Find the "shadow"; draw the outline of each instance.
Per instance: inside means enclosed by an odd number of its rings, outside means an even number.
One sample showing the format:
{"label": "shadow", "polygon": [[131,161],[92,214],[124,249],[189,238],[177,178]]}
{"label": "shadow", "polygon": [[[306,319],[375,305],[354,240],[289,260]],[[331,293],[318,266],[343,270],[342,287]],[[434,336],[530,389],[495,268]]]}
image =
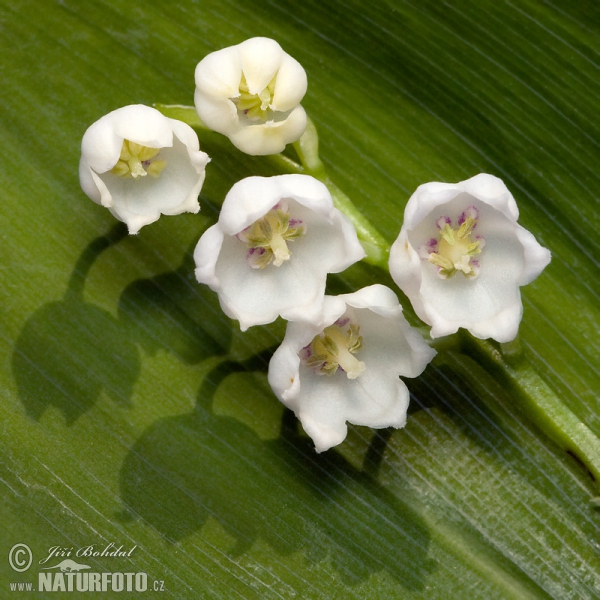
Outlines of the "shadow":
{"label": "shadow", "polygon": [[334,450],[317,456],[310,439],[298,432],[298,423],[291,411],[285,411],[278,439],[261,439],[252,428],[229,416],[218,416],[211,410],[218,387],[233,373],[265,371],[270,350],[245,362],[225,361],[208,374],[199,392],[195,410],[188,414],[162,419],[148,428],[133,446],[123,463],[120,476],[120,494],[125,507],[121,519],[142,518],[170,543],[176,543],[207,525],[223,529],[218,541],[230,556],[237,557],[249,551],[257,540],[266,541],[277,555],[284,556],[301,551],[310,568],[324,562],[331,563],[345,584],[354,585],[364,581],[372,574],[384,570],[408,590],[422,590],[425,577],[433,567],[427,556],[430,535],[423,519],[408,505],[373,480],[385,448],[385,436],[378,436],[367,457],[368,471],[358,470]]}
{"label": "shadow", "polygon": [[127,227],[119,222],[105,235],[94,239],[82,253],[73,270],[63,299],[43,306],[28,319],[17,340],[11,361],[20,398],[29,416],[37,421],[50,405],[58,407],[64,415],[68,425],[72,425],[79,417],[92,408],[103,389],[113,401],[129,405],[134,385],[140,373],[141,362],[138,346],[152,356],[159,350],[170,352],[187,364],[196,364],[208,357],[225,353],[231,345],[233,327],[222,315],[217,298],[206,286],[197,285],[194,275],[193,247],[185,256],[180,267],[175,271],[135,281],[126,287],[119,299],[117,319],[107,311],[84,301],[85,281],[92,267],[101,254],[127,236]]}
{"label": "shadow", "polygon": [[64,414],[67,424],[71,425],[94,405],[103,389],[115,401],[128,405],[131,397],[133,386],[140,372],[140,360],[137,349],[126,330],[118,320],[106,311],[86,302],[83,296],[85,280],[93,264],[102,253],[127,235],[125,224],[119,223],[107,234],[93,240],[79,258],[71,275],[65,295],[62,300],[44,305],[29,318],[16,341],[12,359],[13,372],[17,383],[19,396],[29,416],[37,421],[49,406],[56,406]]}
{"label": "shadow", "polygon": [[130,335],[148,354],[153,355],[160,349],[171,352],[187,364],[196,364],[208,357],[225,353],[230,346],[232,337],[232,327],[223,316],[217,297],[208,287],[197,283],[194,272],[193,246],[186,254],[181,265],[176,271],[159,275],[151,278],[134,281],[121,294],[118,307],[119,319],[126,327]]}

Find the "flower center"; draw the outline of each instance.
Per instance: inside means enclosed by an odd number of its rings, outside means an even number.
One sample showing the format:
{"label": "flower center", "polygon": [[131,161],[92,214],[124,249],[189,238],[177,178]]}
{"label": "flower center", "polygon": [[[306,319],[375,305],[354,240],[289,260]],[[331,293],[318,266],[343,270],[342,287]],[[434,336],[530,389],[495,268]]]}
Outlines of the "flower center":
{"label": "flower center", "polygon": [[314,369],[320,374],[332,375],[340,369],[346,373],[348,379],[356,379],[365,371],[365,363],[357,359],[353,354],[362,347],[363,338],[360,334],[360,327],[348,318],[341,318],[332,325],[326,328],[311,341],[301,352],[301,359],[306,366]]}
{"label": "flower center", "polygon": [[466,277],[477,277],[478,262],[470,259],[481,252],[485,242],[481,236],[474,236],[473,231],[477,223],[477,212],[475,208],[471,207],[461,215],[458,222],[459,226],[454,229],[451,225],[451,220],[444,216],[437,221],[440,229],[439,240],[434,239],[427,245],[432,251],[428,254],[427,259],[438,268],[438,274],[445,279],[449,278],[459,271]]}
{"label": "flower center", "polygon": [[153,160],[158,154],[161,149],[157,148],[147,147],[129,140],[124,139],[119,159],[115,166],[111,169],[111,173],[120,177],[136,179],[150,174],[152,177],[157,178],[166,165],[166,161],[162,160]]}
{"label": "flower center", "polygon": [[274,95],[277,74],[275,74],[269,83],[263,90],[258,93],[250,93],[250,91],[244,74],[242,74],[241,80],[239,86],[239,96],[233,100],[239,112],[251,121],[260,121],[264,122],[268,120]]}
{"label": "flower center", "polygon": [[285,207],[278,204],[264,216],[236,235],[249,249],[247,256],[247,262],[253,268],[263,269],[272,263],[276,267],[280,266],[292,256],[287,244],[303,236],[306,232],[306,228],[300,219],[291,219]]}

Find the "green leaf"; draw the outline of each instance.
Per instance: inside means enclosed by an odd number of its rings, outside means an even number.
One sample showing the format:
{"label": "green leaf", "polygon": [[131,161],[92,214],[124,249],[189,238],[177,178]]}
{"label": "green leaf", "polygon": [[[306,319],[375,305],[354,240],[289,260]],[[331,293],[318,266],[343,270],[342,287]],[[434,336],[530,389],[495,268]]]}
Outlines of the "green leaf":
{"label": "green leaf", "polygon": [[[2,68],[2,160],[1,329],[1,552],[5,558],[18,542],[30,546],[34,564],[22,574],[0,559],[1,590],[13,582],[38,582],[39,562],[57,545],[94,572],[146,572],[150,585],[164,580],[163,598],[590,598],[600,596],[599,512],[589,505],[595,484],[580,464],[537,430],[493,373],[482,374],[459,355],[429,367],[421,377],[408,382],[413,395],[407,428],[396,431],[352,427],[344,445],[318,456],[294,419],[276,400],[266,382],[267,363],[285,330],[282,322],[243,333],[221,313],[214,293],[195,282],[191,253],[201,233],[214,222],[226,191],[241,177],[279,172],[268,160],[243,156],[218,134],[201,133],[201,147],[212,156],[198,214],[164,218],[130,238],[106,211],[87,199],[78,185],[79,142],[87,126],[110,110],[132,103],[192,104],[194,66],[206,53],[260,34],[277,39],[308,71],[309,91],[303,103],[319,130],[320,154],[331,177],[391,243],[399,231],[404,203],[419,184],[432,180],[458,181],[484,171],[503,178],[519,202],[522,223],[554,254],[550,267],[523,292],[525,311],[520,337],[529,361],[566,405],[594,432],[600,435],[598,306],[599,88],[598,9],[592,4],[402,1],[376,2],[240,2],[232,0],[185,2],[0,1]],[[346,292],[379,281],[394,286],[382,270],[361,263],[329,281],[330,293]],[[128,557],[76,555],[79,548],[101,551],[111,543],[130,552]]]}

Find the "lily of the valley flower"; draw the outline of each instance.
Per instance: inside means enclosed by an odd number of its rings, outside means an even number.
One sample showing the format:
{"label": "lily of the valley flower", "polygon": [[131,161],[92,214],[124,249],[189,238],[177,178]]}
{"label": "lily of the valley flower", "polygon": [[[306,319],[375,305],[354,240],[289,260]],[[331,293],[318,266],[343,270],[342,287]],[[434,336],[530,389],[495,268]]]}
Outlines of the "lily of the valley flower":
{"label": "lily of the valley flower", "polygon": [[307,90],[306,73],[300,64],[285,52],[276,41],[268,38],[257,37],[245,41],[240,44],[217,51],[208,55],[197,65],[195,73],[196,88],[195,103],[198,114],[206,126],[227,136],[238,149],[252,155],[267,155],[281,152],[287,144],[298,140],[306,128],[306,114],[300,103]]}
{"label": "lily of the valley flower", "polygon": [[431,183],[421,185],[409,200],[405,210],[404,223],[390,254],[390,271],[394,280],[410,300],[418,316],[431,327],[431,337],[436,338],[454,333],[460,328],[465,328],[478,338],[492,338],[500,342],[508,342],[516,337],[523,310],[519,287],[533,281],[550,261],[550,252],[539,244],[531,233],[517,224],[518,208],[512,195],[501,180],[489,174],[481,174],[457,184]]}
{"label": "lily of the valley flower", "polygon": [[115,217],[126,223],[131,234],[137,233],[141,227],[158,220],[161,214],[174,215],[186,212],[199,212],[198,196],[205,177],[205,167],[209,160],[207,154],[199,150],[198,138],[191,127],[179,121],[168,118],[155,109],[142,105],[131,105],[116,110],[106,115],[90,126],[83,137],[80,165],[80,180],[83,190],[93,201],[108,208]]}
{"label": "lily of the valley flower", "polygon": [[311,177],[303,175],[283,175],[273,177],[249,177],[235,184],[224,200],[218,223],[207,230],[199,241],[194,254],[197,279],[218,293],[221,305],[226,315],[239,320],[242,331],[253,325],[270,323],[280,315],[288,320],[309,319],[319,311],[323,300],[327,273],[338,273],[365,256],[352,224],[334,205],[326,185]]}
{"label": "lily of the valley flower", "polygon": [[378,428],[392,426],[397,428],[405,426],[409,395],[408,389],[398,376],[417,377],[436,354],[407,322],[395,294],[387,287],[377,284],[346,295],[325,297],[321,312],[310,322],[288,323],[284,340],[270,361],[268,376],[270,385],[279,399],[295,413],[314,442],[318,453],[342,442],[347,434],[346,422]]}

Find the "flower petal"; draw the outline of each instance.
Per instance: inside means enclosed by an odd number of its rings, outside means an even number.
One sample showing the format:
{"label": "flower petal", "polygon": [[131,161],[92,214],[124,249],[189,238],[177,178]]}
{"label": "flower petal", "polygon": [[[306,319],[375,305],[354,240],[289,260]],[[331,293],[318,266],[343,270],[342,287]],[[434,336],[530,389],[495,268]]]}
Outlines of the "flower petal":
{"label": "flower petal", "polygon": [[239,95],[239,86],[242,75],[242,61],[238,48],[236,46],[226,48],[210,53],[199,62],[195,70],[196,91],[212,99],[222,101]]}
{"label": "flower petal", "polygon": [[276,41],[269,38],[261,37],[255,37],[247,40],[239,44],[238,48],[243,72],[251,94],[257,94],[263,90],[269,83],[277,72],[281,65],[282,59],[285,54],[281,47]]}
{"label": "flower petal", "polygon": [[280,153],[284,150],[286,145],[299,139],[306,129],[307,117],[305,111],[301,106],[297,106],[282,120],[272,120],[262,124],[241,126],[235,127],[231,124],[229,136],[233,144],[240,150],[251,155],[267,155]]}
{"label": "flower petal", "polygon": [[300,103],[307,91],[307,77],[304,68],[291,56],[284,54],[277,76],[277,83],[272,104],[274,110],[285,112],[290,111]]}

